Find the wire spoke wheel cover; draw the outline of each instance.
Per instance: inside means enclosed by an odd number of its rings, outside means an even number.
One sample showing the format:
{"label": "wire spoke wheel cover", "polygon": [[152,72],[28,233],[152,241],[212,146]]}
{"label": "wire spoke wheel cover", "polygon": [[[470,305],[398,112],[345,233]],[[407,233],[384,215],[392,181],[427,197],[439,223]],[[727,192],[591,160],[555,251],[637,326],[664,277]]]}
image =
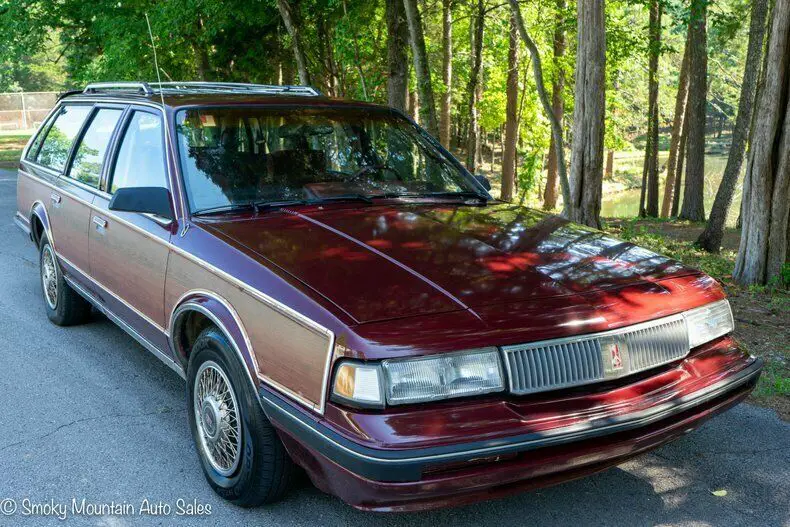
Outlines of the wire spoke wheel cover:
{"label": "wire spoke wheel cover", "polygon": [[44,295],[48,306],[53,310],[57,309],[58,291],[58,271],[53,251],[50,245],[48,244],[43,247],[41,265],[41,276]]}
{"label": "wire spoke wheel cover", "polygon": [[193,393],[194,414],[199,438],[199,446],[204,456],[218,473],[226,477],[232,475],[238,467],[241,455],[241,424],[236,396],[226,374],[216,362],[206,361],[200,367],[195,378]]}

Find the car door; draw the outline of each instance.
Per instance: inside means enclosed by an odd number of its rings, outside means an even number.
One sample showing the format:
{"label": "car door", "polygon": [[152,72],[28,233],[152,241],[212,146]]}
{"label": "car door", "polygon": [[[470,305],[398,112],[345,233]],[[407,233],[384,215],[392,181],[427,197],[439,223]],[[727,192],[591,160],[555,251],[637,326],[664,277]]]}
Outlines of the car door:
{"label": "car door", "polygon": [[91,118],[93,111],[93,104],[76,104],[61,106],[39,146],[34,144],[36,151],[32,152],[22,165],[22,169],[34,178],[35,194],[47,210],[52,237],[51,241],[60,260],[66,264],[66,273],[77,277],[82,282],[89,267],[88,250],[88,224],[94,193],[98,188],[98,178],[93,189],[89,184],[79,183],[68,177],[64,176],[75,144]]}
{"label": "car door", "polygon": [[103,191],[96,196],[90,221],[89,236],[90,267],[92,276],[103,286],[102,301],[110,311],[132,327],[136,332],[161,349],[168,349],[165,328],[166,324],[163,298],[172,222],[152,215],[108,210],[112,196],[118,189],[126,187],[169,187],[166,166],[162,117],[160,112],[141,108],[131,108],[125,117],[109,161]]}

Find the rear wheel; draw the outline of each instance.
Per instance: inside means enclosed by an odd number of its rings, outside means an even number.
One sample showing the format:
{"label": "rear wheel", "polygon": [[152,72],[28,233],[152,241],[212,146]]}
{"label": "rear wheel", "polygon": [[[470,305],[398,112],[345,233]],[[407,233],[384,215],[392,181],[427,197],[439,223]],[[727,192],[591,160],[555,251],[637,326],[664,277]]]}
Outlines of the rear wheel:
{"label": "rear wheel", "polygon": [[240,506],[249,507],[277,501],[288,492],[294,473],[294,466],[275,430],[262,411],[255,392],[225,335],[214,326],[204,330],[197,339],[191,353],[187,379],[189,423],[206,479],[218,495]]}
{"label": "rear wheel", "polygon": [[81,296],[65,281],[52,246],[45,233],[40,239],[40,277],[46,312],[49,319],[58,326],[66,326],[84,323],[90,318],[91,304]]}

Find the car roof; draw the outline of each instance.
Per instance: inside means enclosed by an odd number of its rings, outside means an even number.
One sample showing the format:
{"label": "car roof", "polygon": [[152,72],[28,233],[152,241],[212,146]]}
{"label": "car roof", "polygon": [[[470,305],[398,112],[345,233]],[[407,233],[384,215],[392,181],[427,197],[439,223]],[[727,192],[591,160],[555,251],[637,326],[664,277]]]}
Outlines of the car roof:
{"label": "car roof", "polygon": [[69,91],[61,95],[60,100],[72,100],[146,102],[175,109],[188,106],[251,105],[357,108],[370,108],[387,109],[387,106],[371,103],[326,97],[313,88],[304,86],[280,86],[233,83],[162,83],[162,88],[158,89],[158,84],[118,82],[89,84],[84,90]]}

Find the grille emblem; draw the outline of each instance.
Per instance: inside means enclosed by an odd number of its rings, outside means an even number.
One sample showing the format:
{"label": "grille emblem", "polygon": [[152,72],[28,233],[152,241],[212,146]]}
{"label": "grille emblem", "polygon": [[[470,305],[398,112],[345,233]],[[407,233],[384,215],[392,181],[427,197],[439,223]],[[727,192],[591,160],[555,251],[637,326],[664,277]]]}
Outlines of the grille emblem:
{"label": "grille emblem", "polygon": [[609,349],[611,360],[611,369],[614,371],[623,370],[623,362],[618,344],[615,342],[609,344]]}
{"label": "grille emblem", "polygon": [[601,365],[604,371],[603,378],[616,378],[628,373],[631,369],[630,350],[626,340],[619,335],[611,335],[599,339]]}

